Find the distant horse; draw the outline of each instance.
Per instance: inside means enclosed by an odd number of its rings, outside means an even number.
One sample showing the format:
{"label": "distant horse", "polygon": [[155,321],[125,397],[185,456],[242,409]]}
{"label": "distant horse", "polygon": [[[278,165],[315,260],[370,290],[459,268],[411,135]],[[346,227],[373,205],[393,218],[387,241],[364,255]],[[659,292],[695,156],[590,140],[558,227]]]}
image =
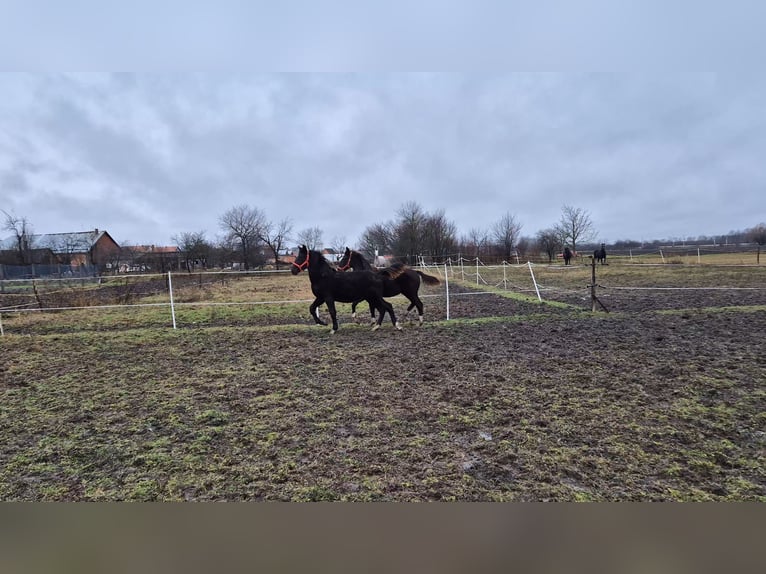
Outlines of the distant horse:
{"label": "distant horse", "polygon": [[342,273],[333,268],[320,252],[308,249],[305,245],[301,245],[290,272],[295,275],[308,268],[312,291],[316,298],[311,304],[309,310],[316,323],[322,325],[328,325],[318,317],[318,307],[324,303],[327,305],[332,321],[332,334],[338,331],[335,301],[350,303],[365,300],[369,303],[371,309],[378,309],[379,316],[373,331],[379,328],[387,311],[396,329],[401,330],[395,316],[393,306],[383,299],[384,289],[383,277],[375,272],[369,271],[361,273]]}
{"label": "distant horse", "polygon": [[606,252],[605,245],[603,242],[600,247],[594,251],[593,255],[595,260],[601,264],[606,265]]}
{"label": "distant horse", "polygon": [[[419,323],[423,323],[423,303],[417,294],[422,280],[428,285],[434,285],[439,284],[440,280],[436,277],[411,268],[401,263],[395,263],[390,266],[377,271],[383,278],[384,288],[384,298],[402,294],[411,302],[405,315],[406,318],[413,308],[417,307]],[[342,258],[338,261],[338,269],[344,271],[351,268],[354,272],[376,270],[358,251],[351,250],[347,247]],[[357,301],[352,306],[352,313],[355,313]],[[374,309],[370,306],[371,315],[374,319]]]}
{"label": "distant horse", "polygon": [[570,264],[573,254],[569,246],[565,247],[563,253],[563,257],[565,264],[566,265],[570,265]]}

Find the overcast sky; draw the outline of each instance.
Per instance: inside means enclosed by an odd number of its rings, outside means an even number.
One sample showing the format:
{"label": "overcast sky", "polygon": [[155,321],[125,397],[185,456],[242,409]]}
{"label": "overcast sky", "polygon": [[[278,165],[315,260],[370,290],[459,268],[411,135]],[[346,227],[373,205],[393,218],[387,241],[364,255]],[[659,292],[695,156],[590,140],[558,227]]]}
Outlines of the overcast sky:
{"label": "overcast sky", "polygon": [[367,226],[391,220],[402,203],[415,200],[427,213],[442,209],[463,235],[473,228],[487,229],[507,211],[515,215],[527,237],[557,222],[564,203],[589,211],[600,240],[679,238],[724,234],[766,221],[766,82],[762,75],[696,73],[636,74],[258,74],[0,74],[0,209],[29,220],[37,234],[104,228],[121,244],[170,244],[173,236],[186,231],[204,231],[211,240],[221,233],[219,217],[240,203],[260,208],[271,221],[291,217],[294,231],[319,226],[327,246],[337,236],[354,246]]}

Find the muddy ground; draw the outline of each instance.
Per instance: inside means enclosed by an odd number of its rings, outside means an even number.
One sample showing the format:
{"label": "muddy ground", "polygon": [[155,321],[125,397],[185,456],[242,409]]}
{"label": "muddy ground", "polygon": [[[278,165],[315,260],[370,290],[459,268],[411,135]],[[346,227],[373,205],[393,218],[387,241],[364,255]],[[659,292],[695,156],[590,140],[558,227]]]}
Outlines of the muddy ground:
{"label": "muddy ground", "polygon": [[[662,310],[670,310],[716,308],[734,306],[753,306],[766,305],[766,288],[758,289],[724,290],[694,289],[682,290],[605,288],[597,290],[597,297],[610,312],[635,313]],[[568,303],[583,309],[591,310],[591,297],[589,288],[578,292],[566,291],[554,291],[544,294],[545,299]],[[601,306],[597,304],[598,310],[604,310]]]}
{"label": "muddy ground", "polygon": [[[729,299],[714,292],[684,291],[651,297],[651,309],[677,309],[677,313],[639,312],[650,300],[616,294],[603,297],[616,313],[592,315],[589,300],[572,297],[573,307],[553,307],[491,295],[457,295],[475,290],[452,285],[451,318],[472,318],[445,322],[446,309],[439,297],[426,298],[426,325],[395,331],[389,322],[375,334],[367,328],[364,307],[353,321],[345,308],[337,335],[314,325],[303,306],[292,316],[260,317],[258,322],[202,326],[175,331],[141,328],[107,331],[100,328],[4,337],[0,370],[0,499],[14,500],[766,500],[766,309],[758,308],[702,310],[729,305]],[[761,292],[751,292],[737,304],[764,305]],[[397,313],[406,305],[395,298]]]}

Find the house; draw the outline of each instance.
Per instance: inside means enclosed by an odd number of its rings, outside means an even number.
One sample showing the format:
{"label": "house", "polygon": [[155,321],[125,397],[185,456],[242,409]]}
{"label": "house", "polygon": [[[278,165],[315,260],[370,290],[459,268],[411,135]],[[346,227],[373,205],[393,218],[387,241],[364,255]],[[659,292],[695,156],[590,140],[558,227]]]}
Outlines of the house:
{"label": "house", "polygon": [[35,248],[27,250],[23,255],[16,249],[7,249],[4,241],[0,243],[0,265],[21,265],[25,264],[42,265],[56,265],[60,263],[59,257],[49,248]]}
{"label": "house", "polygon": [[[61,264],[70,265],[74,267],[92,265],[102,269],[109,267],[119,259],[120,247],[107,232],[97,228],[91,231],[79,232],[32,235],[29,238],[29,243],[33,250],[48,249],[56,256]],[[5,250],[17,251],[16,237],[10,237],[0,242],[0,249]]]}
{"label": "house", "polygon": [[342,255],[337,253],[334,249],[330,248],[325,248],[321,250],[322,254],[328,262],[335,263],[340,260]]}
{"label": "house", "polygon": [[172,270],[177,270],[182,268],[182,253],[177,246],[167,246],[141,245],[139,246],[132,246],[124,249],[122,265],[120,267],[120,272],[131,271],[147,271],[164,272]]}
{"label": "house", "polygon": [[285,254],[279,256],[280,265],[285,265],[290,266],[294,263],[296,258],[296,254],[291,252],[285,252]]}

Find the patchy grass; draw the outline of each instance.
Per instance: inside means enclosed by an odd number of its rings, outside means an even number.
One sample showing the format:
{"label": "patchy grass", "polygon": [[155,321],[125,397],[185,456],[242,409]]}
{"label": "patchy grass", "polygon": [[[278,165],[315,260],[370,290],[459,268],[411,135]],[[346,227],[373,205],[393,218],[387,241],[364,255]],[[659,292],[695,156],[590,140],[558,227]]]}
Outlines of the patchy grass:
{"label": "patchy grass", "polygon": [[507,319],[430,325],[398,332],[351,326],[330,337],[324,329],[291,326],[97,332],[5,337],[0,386],[3,407],[0,411],[0,499],[11,500],[766,500],[764,455],[766,398],[764,358],[749,334],[766,327],[766,312],[739,313],[734,323],[729,313],[616,318],[560,317],[548,322]]}
{"label": "patchy grass", "polygon": [[[766,307],[757,304],[704,307],[690,290],[667,312],[592,314],[572,305],[544,305],[512,293],[459,296],[476,286],[455,281],[454,321],[444,322],[437,289],[426,292],[427,323],[397,332],[387,322],[379,332],[370,333],[366,317],[352,322],[347,305],[340,308],[341,330],[332,336],[308,319],[307,304],[178,307],[179,330],[172,330],[167,306],[2,316],[8,334],[0,340],[0,500],[291,500],[295,501],[528,500],[766,500],[766,361],[758,334],[766,331]],[[307,279],[274,277],[271,296],[280,297],[279,284],[294,298],[310,298]],[[237,296],[247,303],[253,285],[231,280],[228,288],[243,287]],[[406,302],[394,299],[397,313]]]}

